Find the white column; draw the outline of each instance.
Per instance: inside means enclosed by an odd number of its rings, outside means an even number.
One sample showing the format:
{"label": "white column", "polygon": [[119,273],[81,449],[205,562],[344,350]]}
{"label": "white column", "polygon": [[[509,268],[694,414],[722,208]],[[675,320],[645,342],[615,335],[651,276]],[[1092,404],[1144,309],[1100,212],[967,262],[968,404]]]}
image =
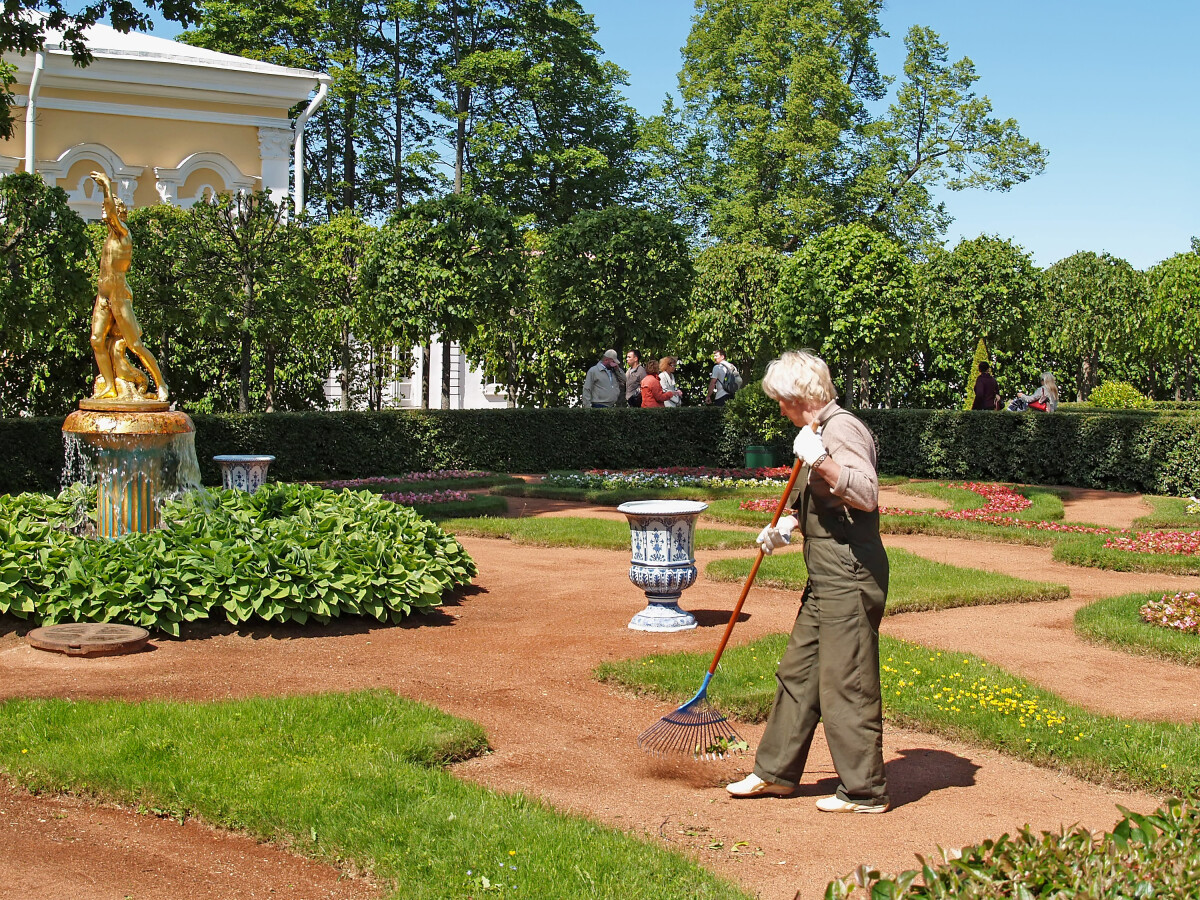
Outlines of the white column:
{"label": "white column", "polygon": [[267,191],[274,202],[280,204],[284,203],[289,194],[289,167],[290,153],[293,137],[292,129],[260,127],[258,131],[259,137],[261,167],[261,182],[263,190]]}

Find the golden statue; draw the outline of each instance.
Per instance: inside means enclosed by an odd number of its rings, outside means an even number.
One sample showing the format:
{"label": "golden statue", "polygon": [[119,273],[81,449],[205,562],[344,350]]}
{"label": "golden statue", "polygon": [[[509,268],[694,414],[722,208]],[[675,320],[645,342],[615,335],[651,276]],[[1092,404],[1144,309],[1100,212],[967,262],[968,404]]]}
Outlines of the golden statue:
{"label": "golden statue", "polygon": [[127,211],[123,201],[114,197],[109,177],[98,170],[90,175],[103,192],[104,223],[109,230],[100,255],[98,290],[93,311],[90,341],[99,371],[94,386],[92,400],[116,400],[135,401],[151,399],[148,377],[131,364],[126,354],[130,351],[145,366],[157,389],[157,401],[167,401],[168,389],[156,360],[141,342],[142,331],[132,309],[132,295],[126,280],[132,257],[132,240],[126,223]]}

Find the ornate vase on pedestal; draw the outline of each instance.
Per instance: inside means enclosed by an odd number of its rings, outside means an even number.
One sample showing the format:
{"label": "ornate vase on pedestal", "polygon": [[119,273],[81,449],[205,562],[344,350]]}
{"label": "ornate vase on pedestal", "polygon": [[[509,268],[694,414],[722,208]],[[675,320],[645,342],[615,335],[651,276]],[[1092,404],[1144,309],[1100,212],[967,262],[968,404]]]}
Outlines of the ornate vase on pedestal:
{"label": "ornate vase on pedestal", "polygon": [[646,593],[648,605],[631,620],[628,627],[635,630],[658,632],[672,632],[693,629],[697,624],[694,616],[677,606],[681,593],[695,582],[697,575],[694,557],[694,531],[697,518],[707,507],[705,503],[690,501],[638,501],[621,504],[617,510],[626,515],[630,524],[632,557],[629,575],[631,582]]}
{"label": "ornate vase on pedestal", "polygon": [[241,490],[253,494],[266,482],[268,466],[276,459],[273,455],[215,455],[213,459],[221,466],[222,486],[226,489]]}

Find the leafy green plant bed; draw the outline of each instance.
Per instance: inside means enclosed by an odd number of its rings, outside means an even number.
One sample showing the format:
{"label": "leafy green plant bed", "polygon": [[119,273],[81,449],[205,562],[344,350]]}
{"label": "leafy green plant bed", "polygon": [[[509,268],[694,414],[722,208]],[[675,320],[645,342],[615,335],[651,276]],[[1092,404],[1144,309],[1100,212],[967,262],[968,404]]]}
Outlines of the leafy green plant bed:
{"label": "leafy green plant bed", "polygon": [[[515,543],[546,547],[583,547],[597,549],[630,550],[630,532],[628,524],[622,521],[581,517],[556,517],[452,519],[441,522],[444,528],[454,534],[507,539]],[[695,537],[695,548],[703,550],[724,550],[750,547],[753,536],[743,532],[715,529],[698,528]]]}
{"label": "leafy green plant bed", "polygon": [[[888,555],[891,566],[887,614],[964,606],[1051,600],[1070,596],[1067,586],[1019,579],[1002,574],[938,563],[900,549],[890,549]],[[790,552],[770,555],[764,559],[756,577],[756,584],[790,590],[802,590],[807,579],[807,572],[801,552]],[[705,569],[706,576],[717,581],[743,581],[749,573],[753,560],[739,558],[714,560]]]}
{"label": "leafy green plant bed", "polygon": [[1025,827],[1011,838],[1008,834],[947,854],[941,864],[919,858],[923,867],[891,876],[863,866],[850,875],[833,881],[824,893],[827,900],[862,897],[874,900],[917,898],[968,900],[1032,900],[1036,898],[1105,898],[1109,900],[1138,900],[1155,897],[1192,897],[1200,874],[1200,808],[1194,798],[1174,799],[1147,817],[1120,808],[1124,816],[1109,833],[1094,834],[1082,826],[1037,834]]}
{"label": "leafy green plant bed", "polygon": [[[1094,714],[972,655],[939,651],[883,635],[880,646],[884,708],[889,722],[996,749],[1006,754],[1091,781],[1180,796],[1200,789],[1200,772],[1194,764],[1200,753],[1200,725],[1144,722]],[[745,721],[763,721],[770,710],[775,690],[773,673],[787,643],[787,635],[779,634],[727,649],[707,695],[716,707]],[[712,656],[698,652],[605,663],[595,670],[599,679],[680,703],[692,695]]]}
{"label": "leafy green plant bed", "polygon": [[15,700],[0,704],[0,766],[13,780],[34,790],[63,791],[115,801],[176,818],[198,816],[215,825],[242,830],[260,839],[279,841],[303,853],[333,863],[349,861],[368,869],[403,900],[458,900],[466,897],[599,898],[747,898],[744,894],[688,860],[582,818],[561,814],[521,794],[499,794],[455,778],[442,767],[486,750],[486,738],[479,726],[382,691],[302,697],[257,699],[204,704]]}
{"label": "leafy green plant bed", "polygon": [[49,624],[65,621],[116,621],[179,635],[181,623],[223,614],[233,624],[255,619],[282,622],[326,621],[341,615],[360,615],[395,623],[414,611],[438,605],[444,592],[468,584],[476,567],[458,542],[409,508],[398,506],[367,492],[333,492],[307,485],[268,485],[254,493],[214,490],[189,494],[177,502],[164,504],[162,527],[148,534],[130,534],[118,540],[95,540],[71,532],[79,526],[79,509],[71,498],[32,494],[0,497],[0,612]]}
{"label": "leafy green plant bed", "polygon": [[1084,638],[1128,652],[1152,656],[1188,665],[1200,665],[1200,635],[1144,622],[1139,614],[1142,607],[1163,597],[1162,592],[1131,594],[1101,599],[1077,610],[1074,621],[1076,632]]}
{"label": "leafy green plant bed", "polygon": [[1134,527],[1161,529],[1167,528],[1192,529],[1200,529],[1200,514],[1191,513],[1187,511],[1192,502],[1189,498],[1157,496],[1147,496],[1143,498],[1151,507],[1151,512],[1136,519],[1133,523]]}

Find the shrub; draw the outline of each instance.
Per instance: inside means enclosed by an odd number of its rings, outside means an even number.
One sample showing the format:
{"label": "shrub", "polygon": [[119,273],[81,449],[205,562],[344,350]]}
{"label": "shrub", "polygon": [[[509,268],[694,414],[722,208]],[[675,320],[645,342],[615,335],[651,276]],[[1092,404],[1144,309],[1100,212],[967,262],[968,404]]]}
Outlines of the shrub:
{"label": "shrub", "polygon": [[1090,393],[1088,400],[1091,406],[1095,408],[1112,409],[1151,409],[1155,406],[1154,401],[1144,396],[1133,386],[1125,382],[1111,381],[1103,383]]}
{"label": "shrub", "polygon": [[1200,878],[1200,808],[1194,799],[1174,800],[1147,817],[1119,807],[1125,817],[1108,833],[1094,835],[1083,826],[1037,835],[1025,827],[1014,838],[1007,835],[955,852],[946,852],[943,864],[922,859],[922,868],[891,876],[863,866],[850,875],[831,882],[824,895],[829,900],[860,896],[881,900],[896,898],[958,898],[964,900],[1100,897],[1117,900],[1152,897],[1194,897],[1196,879]]}
{"label": "shrub", "polygon": [[306,485],[268,485],[254,494],[218,490],[192,493],[177,502],[164,504],[162,527],[148,534],[130,534],[118,540],[92,540],[70,532],[79,523],[76,507],[65,493],[57,498],[34,494],[0,497],[0,611],[47,624],[69,621],[114,621],[179,635],[181,623],[221,615],[234,624],[256,619],[279,622],[326,621],[346,613],[396,623],[413,611],[438,605],[444,591],[468,583],[477,570],[458,541],[412,511],[367,492],[332,492]]}

